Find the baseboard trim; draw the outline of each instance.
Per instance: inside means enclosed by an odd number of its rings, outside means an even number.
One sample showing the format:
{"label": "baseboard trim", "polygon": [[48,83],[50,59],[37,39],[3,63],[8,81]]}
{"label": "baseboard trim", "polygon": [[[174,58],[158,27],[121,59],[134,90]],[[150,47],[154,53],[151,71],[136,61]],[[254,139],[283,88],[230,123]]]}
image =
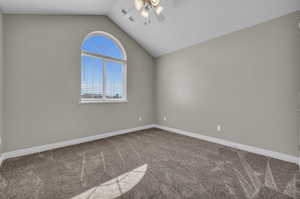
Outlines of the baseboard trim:
{"label": "baseboard trim", "polygon": [[142,126],[134,128],[127,129],[109,132],[103,133],[93,136],[84,137],[66,141],[59,142],[45,145],[28,148],[9,152],[2,153],[2,157],[0,157],[0,162],[1,162],[7,159],[12,158],[38,153],[55,149],[73,145],[84,143],[101,139],[110,137],[124,134],[133,132],[148,129],[153,128],[157,125],[145,125],[147,126]]}
{"label": "baseboard trim", "polygon": [[155,127],[166,131],[195,138],[203,140],[210,142],[219,144],[238,149],[269,157],[289,162],[299,164],[299,160],[298,157],[285,154],[268,150],[260,148],[242,144],[237,143],[225,140],[218,138],[202,135],[200,134],[187,131],[169,127],[164,126],[160,125],[155,125]]}
{"label": "baseboard trim", "polygon": [[264,149],[247,145],[245,145],[225,140],[218,138],[207,136],[196,133],[170,127],[159,125],[152,124],[154,125],[149,125],[133,128],[99,134],[94,136],[90,136],[56,143],[39,146],[8,152],[3,153],[2,156],[0,154],[0,167],[4,160],[11,158],[19,157],[21,156],[33,154],[64,147],[84,143],[101,139],[115,136],[133,132],[152,128],[156,128],[164,130],[170,132],[191,137],[207,141],[238,149],[254,153],[281,160],[293,163],[299,164],[299,158],[294,156],[289,155]]}

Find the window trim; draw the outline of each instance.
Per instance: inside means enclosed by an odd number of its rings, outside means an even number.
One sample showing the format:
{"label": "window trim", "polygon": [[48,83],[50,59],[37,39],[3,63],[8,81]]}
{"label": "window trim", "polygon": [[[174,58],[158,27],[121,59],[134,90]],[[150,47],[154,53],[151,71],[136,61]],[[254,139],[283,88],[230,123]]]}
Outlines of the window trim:
{"label": "window trim", "polygon": [[[124,58],[125,59],[119,59],[94,53],[87,52],[83,50],[81,50],[81,56],[88,56],[97,58],[101,59],[105,62],[109,62],[109,61],[118,63],[123,65],[123,97],[119,99],[107,99],[106,96],[105,82],[106,82],[105,78],[106,78],[104,74],[103,75],[103,83],[104,81],[103,87],[104,97],[100,99],[82,98],[81,97],[81,75],[80,78],[80,100],[79,104],[84,104],[105,103],[124,103],[128,102],[127,97],[127,55],[125,49],[119,40],[114,36],[109,33],[101,31],[94,31],[96,32],[92,32],[85,36],[84,40],[83,38],[82,44],[84,43],[86,39],[92,36],[103,36],[112,39],[115,43],[120,49]],[[103,62],[102,72],[105,73],[105,71],[106,65],[105,67]],[[80,64],[80,66],[80,72],[82,69]]]}

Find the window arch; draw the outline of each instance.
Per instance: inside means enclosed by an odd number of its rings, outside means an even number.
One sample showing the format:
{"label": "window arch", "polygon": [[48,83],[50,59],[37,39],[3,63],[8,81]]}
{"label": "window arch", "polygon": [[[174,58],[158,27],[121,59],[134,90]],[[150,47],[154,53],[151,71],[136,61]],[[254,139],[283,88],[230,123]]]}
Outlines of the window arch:
{"label": "window arch", "polygon": [[81,102],[84,103],[109,102],[123,102],[127,100],[126,74],[127,70],[127,56],[124,48],[118,39],[108,33],[99,31],[88,34],[84,39],[81,46]]}

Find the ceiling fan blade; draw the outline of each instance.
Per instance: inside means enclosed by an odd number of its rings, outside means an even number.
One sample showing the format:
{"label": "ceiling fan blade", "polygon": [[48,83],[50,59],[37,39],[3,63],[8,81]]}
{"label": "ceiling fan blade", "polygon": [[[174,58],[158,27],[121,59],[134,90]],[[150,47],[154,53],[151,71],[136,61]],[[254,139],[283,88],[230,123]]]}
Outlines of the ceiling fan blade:
{"label": "ceiling fan blade", "polygon": [[131,15],[128,19],[130,20],[128,21],[134,22],[135,21],[133,17]]}
{"label": "ceiling fan blade", "polygon": [[121,13],[123,14],[123,17],[127,17],[129,21],[134,22],[135,21],[132,15],[135,10],[135,9],[136,8],[132,7],[128,9],[121,9]]}
{"label": "ceiling fan blade", "polygon": [[129,15],[134,11],[136,10],[134,9],[136,8],[132,7],[128,9],[121,9],[121,11],[124,16],[128,16]]}
{"label": "ceiling fan blade", "polygon": [[133,7],[127,10],[125,9],[121,9],[121,13],[124,15],[122,16],[128,18],[129,21],[134,22],[135,21],[132,15],[133,11],[134,13],[135,8]]}
{"label": "ceiling fan blade", "polygon": [[123,15],[127,15],[128,13],[125,9],[121,9],[121,11]]}

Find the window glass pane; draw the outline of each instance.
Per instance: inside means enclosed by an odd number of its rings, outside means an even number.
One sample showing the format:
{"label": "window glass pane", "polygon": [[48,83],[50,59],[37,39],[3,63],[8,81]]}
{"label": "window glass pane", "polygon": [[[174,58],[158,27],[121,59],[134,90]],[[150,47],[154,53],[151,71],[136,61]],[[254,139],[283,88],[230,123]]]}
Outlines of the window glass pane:
{"label": "window glass pane", "polygon": [[81,56],[81,98],[98,99],[103,97],[103,86],[102,84],[103,80],[102,75],[102,71],[103,63],[101,59],[88,56]]}
{"label": "window glass pane", "polygon": [[82,45],[81,50],[83,50],[92,53],[99,54],[104,56],[108,56],[114,58],[120,59],[124,59],[122,52],[118,45],[111,39],[104,36],[96,35],[95,36],[91,36],[86,39],[85,40]]}
{"label": "window glass pane", "polygon": [[119,99],[124,97],[123,94],[124,90],[123,92],[123,64],[118,63],[114,62],[105,62],[106,66],[106,98],[109,99]]}

